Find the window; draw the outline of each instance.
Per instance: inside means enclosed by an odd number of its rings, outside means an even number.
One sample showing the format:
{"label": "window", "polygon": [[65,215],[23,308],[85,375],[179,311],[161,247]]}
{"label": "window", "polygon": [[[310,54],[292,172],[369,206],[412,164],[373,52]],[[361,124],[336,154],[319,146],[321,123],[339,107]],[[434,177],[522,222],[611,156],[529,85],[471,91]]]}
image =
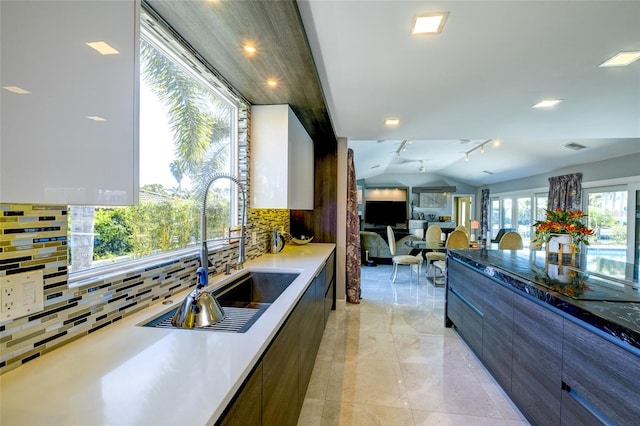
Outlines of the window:
{"label": "window", "polygon": [[[240,103],[195,56],[143,12],[141,29],[140,90],[140,206],[129,207],[69,206],[69,255],[70,273],[129,261],[196,246],[200,241],[201,194],[209,179],[216,173],[237,175],[238,153],[238,107]],[[228,179],[218,179],[208,192],[207,215],[207,238],[223,245],[229,230],[238,224],[237,189]]]}
{"label": "window", "polygon": [[530,242],[532,229],[532,201],[531,197],[519,197],[516,201],[516,210],[517,224],[516,231],[522,236],[524,245],[528,246]]}
{"label": "window", "polygon": [[502,200],[502,210],[501,223],[503,228],[515,228],[512,221],[513,213],[513,199],[509,198]]}
{"label": "window", "polygon": [[501,227],[500,216],[500,199],[491,199],[491,238],[495,238]]}
{"label": "window", "polygon": [[[587,190],[583,199],[583,206],[586,198],[587,204],[586,212],[589,227],[595,230],[595,237],[590,238],[587,262],[594,262],[596,257],[600,257],[600,263],[607,259],[623,262],[627,261],[627,204],[628,191],[623,188],[595,188]],[[612,275],[624,275],[624,271],[616,273],[611,271]]]}
{"label": "window", "polygon": [[535,194],[535,201],[536,204],[535,209],[535,221],[545,220],[546,216],[546,212],[548,205],[548,194]]}

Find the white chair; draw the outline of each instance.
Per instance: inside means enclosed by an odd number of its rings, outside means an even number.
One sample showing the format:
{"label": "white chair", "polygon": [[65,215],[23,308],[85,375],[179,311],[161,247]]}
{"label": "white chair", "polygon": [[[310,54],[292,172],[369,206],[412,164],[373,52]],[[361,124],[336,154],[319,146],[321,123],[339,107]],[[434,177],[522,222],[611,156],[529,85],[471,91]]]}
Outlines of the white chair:
{"label": "white chair", "polygon": [[387,226],[388,245],[392,256],[393,268],[393,272],[391,278],[394,284],[397,276],[398,265],[408,265],[410,272],[410,281],[411,283],[413,270],[412,266],[417,264],[418,268],[418,284],[421,270],[422,259],[418,256],[406,255],[395,255],[396,249],[396,244],[394,232],[391,226]]}

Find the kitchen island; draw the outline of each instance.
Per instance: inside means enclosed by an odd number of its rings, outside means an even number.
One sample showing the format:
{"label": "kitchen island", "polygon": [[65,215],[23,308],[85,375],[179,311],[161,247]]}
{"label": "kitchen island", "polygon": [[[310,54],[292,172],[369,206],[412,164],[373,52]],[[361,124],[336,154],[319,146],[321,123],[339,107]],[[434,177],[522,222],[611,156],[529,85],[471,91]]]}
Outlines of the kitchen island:
{"label": "kitchen island", "polygon": [[[297,343],[297,337],[317,334],[299,332],[298,322],[306,321],[309,315],[295,315],[309,294],[321,303],[303,311],[324,316],[325,282],[334,278],[334,244],[312,244],[302,246],[287,246],[280,254],[266,254],[245,264],[245,271],[234,271],[228,276],[221,274],[211,278],[207,291],[222,287],[247,271],[266,271],[291,272],[300,274],[245,333],[232,333],[197,330],[152,328],[140,326],[182,302],[187,292],[173,296],[170,307],[161,303],[124,318],[117,324],[92,333],[0,376],[0,425],[98,425],[115,424],[196,425],[214,424],[223,418],[241,396],[237,393],[264,369],[265,381],[278,372],[264,362],[269,356],[277,361],[280,354],[270,351],[280,337],[286,337],[287,354],[296,353],[295,365],[305,363],[305,348]],[[294,409],[299,407],[293,403],[306,386],[305,377],[293,372],[289,364],[286,377],[296,377],[288,397]],[[314,286],[314,282],[323,290],[320,298]],[[277,393],[265,390],[270,398]],[[319,326],[321,331],[324,327],[324,318]],[[288,415],[297,420],[296,412]],[[278,386],[284,381],[275,381]]]}
{"label": "kitchen island", "polygon": [[612,277],[609,271],[547,263],[543,252],[490,250],[450,250],[447,261],[447,281],[445,325],[454,327],[528,419],[537,424],[634,424],[640,416],[640,322],[640,292],[637,277],[633,277],[633,268],[623,268],[620,276]]}

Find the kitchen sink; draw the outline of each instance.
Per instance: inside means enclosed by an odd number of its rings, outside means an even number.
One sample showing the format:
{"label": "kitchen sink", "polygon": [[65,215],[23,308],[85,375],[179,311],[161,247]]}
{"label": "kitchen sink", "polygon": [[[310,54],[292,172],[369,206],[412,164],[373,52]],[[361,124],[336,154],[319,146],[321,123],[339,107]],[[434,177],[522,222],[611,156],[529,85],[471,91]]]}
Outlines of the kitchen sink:
{"label": "kitchen sink", "polygon": [[[251,271],[234,280],[212,293],[225,312],[225,318],[221,321],[206,327],[193,329],[197,330],[203,330],[242,333],[247,331],[257,320],[262,314],[286,289],[299,275],[298,273]],[[172,325],[171,320],[178,308],[177,307],[141,325],[145,327],[183,329]]]}

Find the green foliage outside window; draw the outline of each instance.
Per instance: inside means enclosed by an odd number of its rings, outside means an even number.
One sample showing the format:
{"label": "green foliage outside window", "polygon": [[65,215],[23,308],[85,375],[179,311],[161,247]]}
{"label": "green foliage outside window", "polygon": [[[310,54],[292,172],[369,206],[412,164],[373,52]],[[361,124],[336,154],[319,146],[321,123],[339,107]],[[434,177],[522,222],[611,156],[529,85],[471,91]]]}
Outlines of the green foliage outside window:
{"label": "green foliage outside window", "polygon": [[[199,228],[200,224],[200,201],[190,197],[190,199],[160,201],[142,201],[138,206],[115,208],[97,208],[95,212],[94,226],[95,234],[93,260],[112,259],[123,257],[135,258],[196,245],[200,242]],[[208,203],[208,235],[215,238],[222,236],[222,230],[229,226],[228,218],[229,206],[228,199],[217,197],[213,203]]]}

